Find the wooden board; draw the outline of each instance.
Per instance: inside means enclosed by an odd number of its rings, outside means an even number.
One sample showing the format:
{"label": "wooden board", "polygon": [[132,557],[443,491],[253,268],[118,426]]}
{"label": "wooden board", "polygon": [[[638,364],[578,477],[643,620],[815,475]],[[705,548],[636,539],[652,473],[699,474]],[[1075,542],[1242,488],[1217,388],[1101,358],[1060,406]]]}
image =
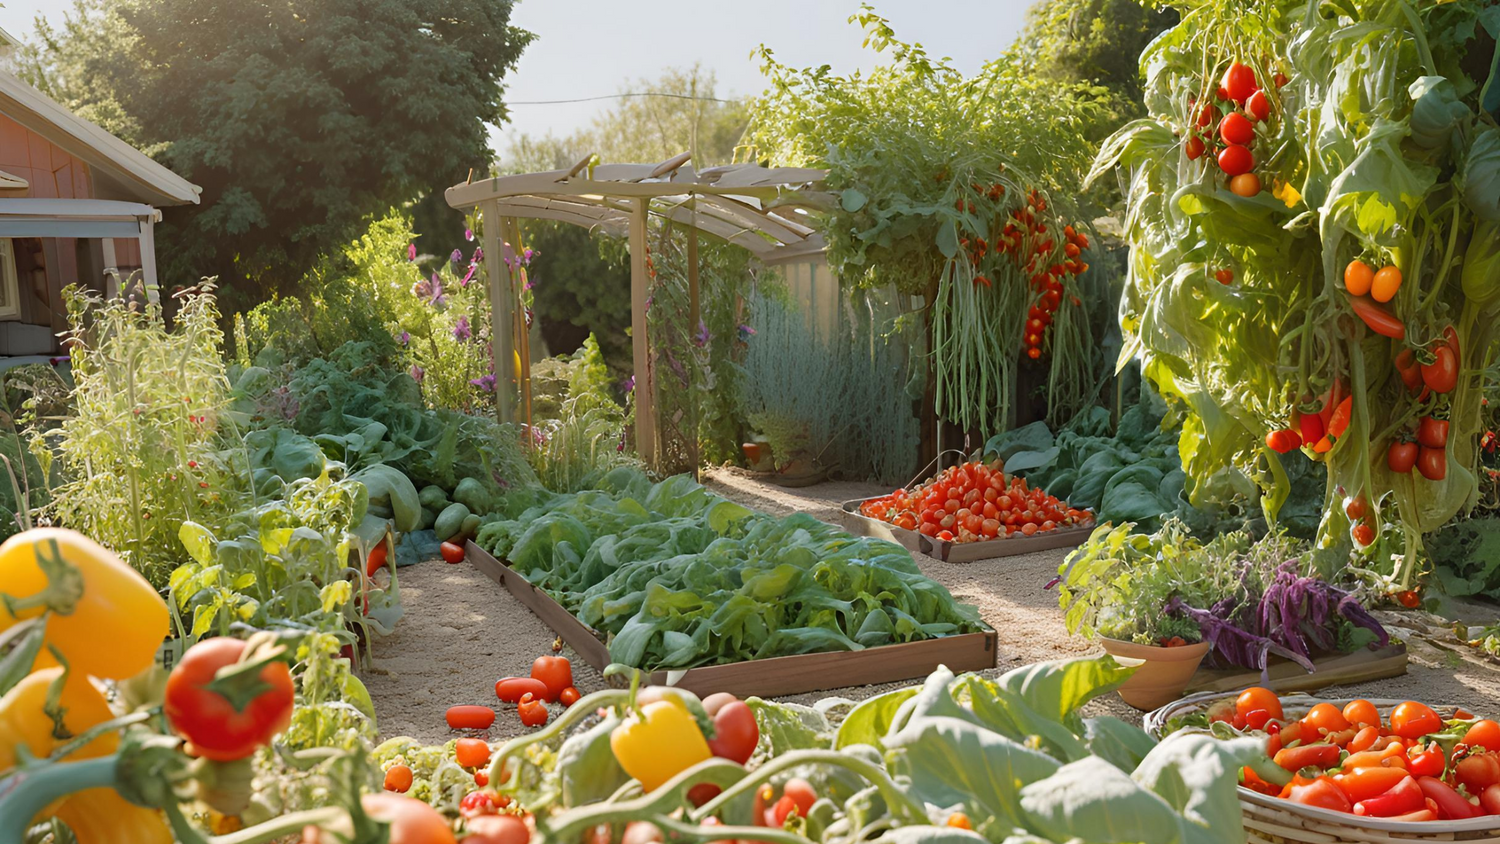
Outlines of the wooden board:
{"label": "wooden board", "polygon": [[[1307,673],[1299,664],[1279,658],[1271,658],[1268,687],[1279,693],[1306,692],[1333,686],[1373,681],[1403,675],[1407,672],[1408,657],[1405,645],[1394,642],[1386,647],[1376,650],[1363,649],[1350,654],[1331,655],[1314,660],[1315,672]],[[1184,693],[1235,691],[1252,686],[1265,685],[1260,672],[1252,669],[1214,670],[1199,668]]]}
{"label": "wooden board", "polygon": [[1060,529],[1028,537],[1020,536],[962,543],[934,539],[915,531],[906,530],[886,522],[865,516],[860,511],[860,506],[870,499],[858,499],[844,502],[841,506],[844,527],[853,533],[892,541],[912,551],[949,563],[965,563],[1014,556],[1053,549],[1077,547],[1091,535],[1095,526],[1091,522],[1088,526]]}
{"label": "wooden board", "polygon": [[[740,697],[756,696],[767,697],[924,678],[941,664],[956,672],[990,669],[997,665],[996,633],[987,627],[984,631],[853,651],[802,654],[689,669],[674,685],[700,695],[726,691]],[[601,671],[610,661],[602,635],[588,627],[540,589],[470,540],[465,547],[468,563],[507,589],[567,642],[588,664]],[[656,671],[650,682],[665,685],[668,672]]]}

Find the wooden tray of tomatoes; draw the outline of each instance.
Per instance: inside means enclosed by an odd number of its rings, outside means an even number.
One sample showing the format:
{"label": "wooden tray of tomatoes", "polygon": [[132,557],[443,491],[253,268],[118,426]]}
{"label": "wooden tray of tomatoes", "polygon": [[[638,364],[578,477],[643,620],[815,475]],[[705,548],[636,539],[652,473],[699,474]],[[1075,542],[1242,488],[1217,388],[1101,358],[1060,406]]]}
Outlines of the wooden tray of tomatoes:
{"label": "wooden tray of tomatoes", "polygon": [[1267,758],[1240,771],[1239,793],[1249,839],[1325,844],[1406,841],[1500,842],[1500,724],[1453,705],[1430,706],[1421,702],[1383,699],[1322,700],[1304,695],[1281,695],[1257,686],[1235,695],[1208,693],[1182,699],[1145,717],[1146,729],[1159,737],[1183,729],[1206,731],[1225,739],[1247,736],[1265,737]]}
{"label": "wooden tray of tomatoes", "polygon": [[1071,508],[1068,504],[987,463],[970,462],[951,467],[913,490],[899,489],[888,495],[843,502],[847,529],[898,543],[911,550],[948,562],[970,562],[1060,548],[1077,547],[1091,534],[1096,519],[1091,511]]}

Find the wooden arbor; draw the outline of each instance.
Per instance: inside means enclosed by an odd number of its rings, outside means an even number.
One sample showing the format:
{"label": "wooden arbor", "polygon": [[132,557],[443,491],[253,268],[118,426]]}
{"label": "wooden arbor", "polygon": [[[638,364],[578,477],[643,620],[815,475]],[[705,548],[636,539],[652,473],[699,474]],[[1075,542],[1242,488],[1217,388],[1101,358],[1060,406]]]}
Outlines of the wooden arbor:
{"label": "wooden arbor", "polygon": [[630,237],[632,328],[637,451],[648,466],[656,465],[657,437],[646,313],[649,285],[646,242],[648,217],[652,213],[688,228],[688,275],[691,323],[699,318],[697,236],[700,231],[745,248],[769,266],[821,256],[826,243],[805,218],[809,210],[827,207],[833,198],[818,188],[827,171],[801,168],[768,169],[752,165],[731,165],[694,171],[685,152],[659,164],[595,164],[592,155],[567,170],[494,177],[453,186],[444,193],[449,205],[459,210],[478,208],[483,216],[484,268],[491,305],[492,349],[498,414],[502,422],[515,421],[517,378],[525,417],[529,423],[530,361],[522,355],[519,374],[512,363],[525,320],[518,307],[518,263],[504,261],[506,243],[519,245],[518,219],[543,219],[567,222],[618,237]]}

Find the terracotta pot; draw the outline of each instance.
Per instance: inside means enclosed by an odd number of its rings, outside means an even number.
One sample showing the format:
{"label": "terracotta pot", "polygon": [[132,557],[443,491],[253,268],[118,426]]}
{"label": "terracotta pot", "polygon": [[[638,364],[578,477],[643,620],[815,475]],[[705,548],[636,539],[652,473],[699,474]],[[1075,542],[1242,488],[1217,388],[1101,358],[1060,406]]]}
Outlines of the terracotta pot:
{"label": "terracotta pot", "polygon": [[1143,711],[1155,710],[1180,698],[1209,649],[1209,644],[1205,642],[1169,648],[1106,638],[1101,638],[1100,642],[1106,652],[1123,663],[1140,661],[1140,665],[1134,675],[1118,690],[1121,697],[1130,706]]}
{"label": "terracotta pot", "polygon": [[743,443],[742,450],[749,464],[753,467],[761,462],[763,445],[759,443]]}

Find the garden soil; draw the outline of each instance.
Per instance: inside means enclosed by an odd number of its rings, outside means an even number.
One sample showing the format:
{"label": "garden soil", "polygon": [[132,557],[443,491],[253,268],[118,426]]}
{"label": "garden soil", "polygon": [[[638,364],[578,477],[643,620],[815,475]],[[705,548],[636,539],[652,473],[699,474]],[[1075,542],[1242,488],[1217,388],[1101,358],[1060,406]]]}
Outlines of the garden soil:
{"label": "garden soil", "polygon": [[[426,743],[440,743],[456,736],[444,724],[445,709],[456,704],[496,705],[498,716],[487,737],[496,741],[525,732],[512,709],[495,701],[493,687],[498,678],[527,674],[535,657],[552,653],[556,638],[549,628],[503,588],[468,565],[431,560],[400,570],[400,585],[405,614],[392,635],[376,642],[372,667],[363,674],[375,704],[381,738],[407,735]],[[917,554],[923,572],[952,590],[959,601],[977,606],[983,619],[998,632],[999,673],[1029,663],[1098,652],[1096,645],[1066,633],[1054,593],[1044,588],[1068,553],[1065,549],[970,563],[945,563]],[[1411,630],[1440,631],[1440,622],[1419,614],[1385,616],[1388,626],[1409,643],[1411,663],[1408,675],[1378,682],[1323,690],[1327,697],[1416,698],[1439,703],[1462,703],[1485,714],[1500,714],[1500,667],[1465,652],[1465,647],[1445,647],[1408,634]],[[780,516],[801,511],[836,524],[842,501],[884,494],[890,489],[837,481],[793,490],[759,482],[733,470],[706,472],[703,482],[717,493],[755,509]],[[605,687],[602,677],[564,645],[561,652],[573,660],[575,685],[585,694]],[[830,696],[862,699],[896,687],[892,685],[834,689],[784,699],[804,703]],[[1090,705],[1090,714],[1112,714],[1139,724],[1141,715],[1112,695]]]}

